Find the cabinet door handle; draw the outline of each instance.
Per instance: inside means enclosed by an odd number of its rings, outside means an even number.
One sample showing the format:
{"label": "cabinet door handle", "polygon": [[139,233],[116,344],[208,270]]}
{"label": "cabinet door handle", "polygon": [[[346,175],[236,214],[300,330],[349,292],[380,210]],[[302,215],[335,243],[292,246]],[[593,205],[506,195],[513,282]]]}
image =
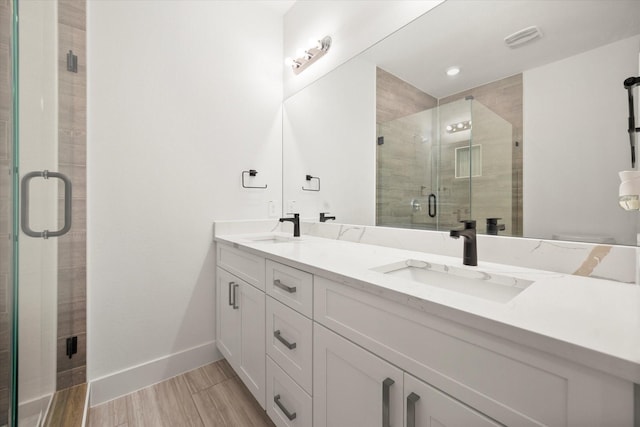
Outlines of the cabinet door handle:
{"label": "cabinet door handle", "polygon": [[237,292],[236,292],[239,286],[239,285],[234,283],[233,286],[233,309],[238,309],[239,307],[237,304]]}
{"label": "cabinet door handle", "polygon": [[382,425],[384,427],[390,427],[390,388],[395,382],[392,378],[387,378],[383,381],[382,394],[382,416],[383,420]]}
{"label": "cabinet door handle", "polygon": [[233,292],[232,290],[232,286],[236,284],[233,281],[228,283],[228,304],[229,306],[233,306],[234,304],[232,297]]}
{"label": "cabinet door handle", "polygon": [[412,392],[407,397],[407,418],[406,427],[416,427],[415,410],[415,406],[416,402],[420,399],[420,396]]}
{"label": "cabinet door handle", "polygon": [[295,293],[296,291],[296,287],[291,287],[284,284],[278,279],[273,280],[273,284],[277,287],[282,289],[289,293]]}
{"label": "cabinet door handle", "polygon": [[274,330],[274,337],[277,339],[290,350],[295,349],[297,345],[295,342],[291,343],[287,340],[281,336],[281,334],[280,330],[276,330],[275,332]]}
{"label": "cabinet door handle", "polygon": [[279,408],[285,415],[290,421],[294,420],[297,416],[296,412],[290,413],[284,406],[280,401],[280,396],[279,394],[275,396],[274,397],[274,401]]}

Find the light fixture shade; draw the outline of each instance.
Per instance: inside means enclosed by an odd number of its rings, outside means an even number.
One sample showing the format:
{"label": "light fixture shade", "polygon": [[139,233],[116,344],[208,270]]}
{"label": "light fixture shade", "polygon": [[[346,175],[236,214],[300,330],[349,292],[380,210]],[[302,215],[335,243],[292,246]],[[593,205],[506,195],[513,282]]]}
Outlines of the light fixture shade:
{"label": "light fixture shade", "polygon": [[622,208],[626,210],[640,210],[640,171],[630,170],[632,171],[623,171],[619,172],[621,183],[619,187],[619,203]]}

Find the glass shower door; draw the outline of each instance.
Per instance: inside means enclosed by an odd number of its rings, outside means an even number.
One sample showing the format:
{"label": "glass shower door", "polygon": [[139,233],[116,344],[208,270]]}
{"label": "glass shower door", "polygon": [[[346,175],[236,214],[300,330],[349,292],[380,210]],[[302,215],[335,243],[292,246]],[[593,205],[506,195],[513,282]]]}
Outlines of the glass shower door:
{"label": "glass shower door", "polygon": [[59,184],[61,176],[57,174],[58,97],[57,2],[42,0],[22,1],[3,2],[11,8],[14,24],[10,34],[13,46],[11,58],[13,103],[9,110],[12,117],[11,155],[8,164],[11,182],[2,182],[4,192],[9,191],[10,208],[3,198],[3,211],[10,211],[11,252],[4,246],[3,259],[10,258],[12,320],[8,325],[11,335],[11,379],[8,391],[7,412],[0,412],[0,425],[38,426],[42,424],[56,385],[57,270],[58,248],[55,236],[68,227],[64,223],[64,209],[58,214],[59,198],[67,197],[70,187]]}
{"label": "glass shower door", "polygon": [[13,385],[12,380],[12,330],[13,316],[12,297],[14,262],[14,223],[13,219],[15,203],[14,198],[12,169],[14,154],[12,137],[13,133],[12,82],[12,43],[14,39],[12,35],[12,26],[13,10],[11,2],[3,1],[0,5],[0,426],[8,426]]}

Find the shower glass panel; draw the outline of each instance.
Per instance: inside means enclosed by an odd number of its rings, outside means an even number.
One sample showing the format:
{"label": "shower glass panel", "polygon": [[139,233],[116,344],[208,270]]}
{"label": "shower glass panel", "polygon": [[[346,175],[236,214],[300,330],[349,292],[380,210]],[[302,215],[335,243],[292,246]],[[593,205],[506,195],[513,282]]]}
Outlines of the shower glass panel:
{"label": "shower glass panel", "polygon": [[[4,294],[9,296],[0,307],[4,316],[11,310],[11,319],[8,323],[3,316],[2,327],[7,327],[12,338],[8,357],[12,363],[1,362],[3,367],[11,366],[10,373],[3,372],[0,387],[0,425],[41,426],[56,386],[57,270],[58,255],[57,239],[39,233],[44,230],[54,231],[61,228],[58,212],[59,198],[66,196],[60,193],[58,179],[48,179],[47,171],[56,172],[58,168],[58,99],[57,2],[47,0],[13,1],[2,1],[2,30],[11,29],[9,36],[12,42],[10,61],[12,72],[1,82],[10,81],[14,100],[6,115],[5,104],[0,109],[0,125],[5,127],[1,133],[12,140],[0,146],[9,148],[7,155],[3,156],[2,191],[2,216],[3,232],[14,238],[4,238],[2,246],[2,283],[10,282]],[[26,235],[23,227],[27,224],[37,237]],[[0,358],[4,358],[5,343],[0,343]],[[23,178],[30,173],[35,177],[27,182]],[[6,45],[0,44],[3,56],[9,58],[4,51]],[[13,16],[7,22],[5,12]],[[3,32],[1,43],[6,40]]]}
{"label": "shower glass panel", "polygon": [[504,230],[498,233],[502,235],[514,235],[513,205],[513,195],[518,189],[512,185],[513,167],[513,128],[512,124],[476,100],[472,100],[473,130],[473,148],[478,147],[477,153],[480,157],[475,167],[476,171],[472,177],[471,205],[473,212],[472,219],[476,219],[478,232],[486,233],[486,218],[501,218],[499,223],[505,226]]}
{"label": "shower glass panel", "polygon": [[437,229],[437,209],[436,205],[438,157],[437,108],[432,108],[377,125],[378,144],[377,149],[377,225],[408,228]]}
{"label": "shower glass panel", "polygon": [[474,219],[471,200],[474,165],[472,161],[474,157],[473,137],[475,133],[476,120],[472,115],[473,99],[463,99],[438,106],[438,148],[439,152],[438,187],[438,230],[446,230],[460,227],[460,220]]}
{"label": "shower glass panel", "polygon": [[10,1],[1,1],[0,6],[0,426],[8,426],[11,409],[12,381],[12,347],[12,332],[11,327],[13,320],[12,292],[14,275],[14,248],[13,230],[14,200],[13,181],[11,172],[15,153],[12,140],[13,128],[12,66],[14,62],[12,58],[12,27],[13,9]]}
{"label": "shower glass panel", "polygon": [[[377,125],[378,144],[377,149],[377,195],[376,199],[377,225],[430,230],[441,230],[458,227],[461,220],[472,218],[471,204],[472,161],[474,157],[471,128],[453,130],[452,125],[472,122],[472,101],[463,99],[389,121]],[[463,162],[466,172],[456,177],[456,153],[462,156],[466,148],[468,161]]]}

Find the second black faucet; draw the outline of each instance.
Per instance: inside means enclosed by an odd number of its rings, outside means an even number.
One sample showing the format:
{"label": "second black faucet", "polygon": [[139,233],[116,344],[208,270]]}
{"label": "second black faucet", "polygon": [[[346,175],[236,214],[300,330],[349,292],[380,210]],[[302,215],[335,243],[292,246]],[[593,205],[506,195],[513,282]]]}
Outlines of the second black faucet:
{"label": "second black faucet", "polygon": [[477,255],[476,232],[476,220],[465,220],[460,222],[464,224],[464,229],[460,230],[450,230],[450,237],[457,239],[462,236],[464,238],[463,261],[463,265],[477,266]]}

